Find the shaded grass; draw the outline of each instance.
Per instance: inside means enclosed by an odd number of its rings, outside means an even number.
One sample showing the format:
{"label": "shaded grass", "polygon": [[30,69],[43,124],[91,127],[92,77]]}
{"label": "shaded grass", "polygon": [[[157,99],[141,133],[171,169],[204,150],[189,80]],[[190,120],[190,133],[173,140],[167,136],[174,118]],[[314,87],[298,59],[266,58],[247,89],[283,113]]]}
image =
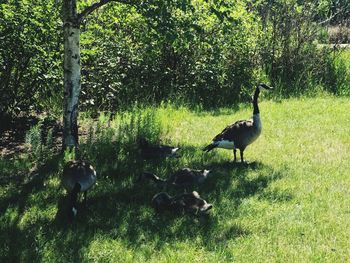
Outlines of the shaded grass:
{"label": "shaded grass", "polygon": [[[88,207],[80,212],[72,226],[66,223],[64,212],[66,204],[65,191],[60,187],[59,178],[64,161],[62,156],[54,156],[46,165],[47,169],[39,169],[38,174],[26,183],[9,182],[0,186],[0,237],[3,243],[0,253],[0,261],[49,262],[75,262],[86,261],[109,262],[199,262],[312,261],[345,261],[350,257],[349,240],[350,188],[349,167],[350,147],[349,100],[325,96],[325,98],[291,99],[277,103],[270,101],[261,103],[263,123],[263,134],[255,143],[247,148],[245,155],[250,164],[245,166],[231,162],[233,155],[231,151],[217,150],[205,154],[200,150],[216,134],[232,121],[250,116],[251,109],[245,106],[237,110],[223,109],[219,111],[198,112],[179,107],[164,106],[156,109],[148,109],[140,114],[127,113],[117,114],[108,127],[107,118],[102,116],[97,124],[83,118],[80,125],[91,128],[82,149],[95,166],[100,176],[98,183],[88,194]],[[156,215],[150,206],[150,199],[160,190],[151,184],[135,184],[135,179],[143,170],[153,171],[163,178],[183,166],[200,169],[213,169],[213,176],[203,184],[195,188],[203,197],[215,206],[210,215],[205,217],[166,213],[162,215]],[[142,160],[136,146],[136,139],[141,135],[182,147],[182,158],[150,161]],[[16,173],[23,165],[5,165],[9,177],[11,168]]]}

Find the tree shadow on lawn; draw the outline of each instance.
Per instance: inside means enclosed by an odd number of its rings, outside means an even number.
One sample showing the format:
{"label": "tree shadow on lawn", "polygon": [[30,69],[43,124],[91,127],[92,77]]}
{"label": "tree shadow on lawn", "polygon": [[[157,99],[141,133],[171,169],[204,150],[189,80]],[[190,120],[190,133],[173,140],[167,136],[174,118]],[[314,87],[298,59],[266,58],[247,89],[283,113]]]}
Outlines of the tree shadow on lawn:
{"label": "tree shadow on lawn", "polygon": [[[225,221],[233,220],[239,217],[239,207],[243,200],[255,195],[261,196],[270,183],[283,177],[284,173],[259,162],[247,166],[217,159],[211,160],[211,155],[198,154],[199,149],[192,146],[186,146],[182,149],[183,157],[176,159],[159,159],[155,161],[144,161],[138,157],[137,153],[128,154],[129,159],[122,158],[114,160],[118,165],[105,170],[102,176],[88,194],[87,207],[79,210],[76,220],[71,225],[66,221],[67,201],[67,196],[45,186],[45,171],[28,185],[24,186],[20,193],[7,200],[7,206],[0,206],[5,209],[12,206],[18,210],[18,214],[15,219],[1,225],[0,236],[5,242],[4,256],[0,258],[9,261],[17,261],[23,253],[30,259],[36,260],[42,256],[43,250],[41,246],[50,246],[50,253],[63,261],[82,261],[81,249],[88,247],[98,234],[110,239],[121,239],[129,248],[136,249],[143,245],[148,244],[155,249],[160,249],[168,243],[184,242],[191,240],[204,247],[208,250],[215,250],[218,246],[224,248],[227,240],[231,240],[240,236],[249,235],[250,231],[236,224],[229,224]],[[215,206],[208,216],[197,216],[179,213],[172,213],[156,214],[150,206],[152,196],[161,190],[151,184],[138,184],[134,181],[143,170],[159,171],[162,177],[169,175],[175,170],[186,166],[199,169],[213,169],[213,176],[201,185],[193,188],[204,198]],[[50,195],[44,200],[38,200],[36,205],[39,210],[44,210],[51,205],[58,205],[58,210],[53,221],[44,216],[38,216],[31,223],[20,228],[19,223],[25,212],[31,195],[41,193]],[[56,175],[60,172],[58,159],[55,166],[51,167],[51,172]],[[106,156],[107,164],[115,156]],[[180,192],[175,190],[170,190],[172,195]]]}
{"label": "tree shadow on lawn", "polygon": [[[1,198],[0,213],[2,217],[0,221],[0,238],[3,242],[2,251],[0,249],[0,262],[20,262],[20,254],[19,254],[26,244],[30,244],[27,249],[31,250],[36,242],[30,242],[26,243],[27,239],[30,239],[30,235],[19,227],[22,216],[25,214],[27,209],[29,209],[28,202],[33,195],[37,193],[47,191],[47,187],[44,185],[44,181],[48,178],[47,174],[52,171],[58,170],[58,168],[63,155],[59,154],[52,157],[46,164],[41,166],[32,174],[21,176],[20,180],[15,176],[16,181],[11,181],[1,187],[9,186],[9,193]],[[45,202],[54,203],[58,199],[53,196],[49,196],[44,202],[36,203],[37,207],[41,209],[45,207]],[[42,222],[37,222],[33,228],[40,227],[42,226]],[[6,218],[6,214],[9,210],[14,213]]]}
{"label": "tree shadow on lawn", "polygon": [[[270,167],[262,163],[256,162],[248,166],[230,162],[217,162],[203,161],[201,157],[191,161],[191,167],[205,167],[213,170],[213,175],[204,183],[192,189],[198,191],[203,198],[214,205],[214,209],[208,216],[197,216],[180,213],[166,212],[162,214],[156,214],[151,207],[152,196],[162,190],[149,183],[136,184],[135,180],[143,168],[134,169],[137,173],[130,171],[129,176],[110,176],[111,179],[100,182],[99,186],[94,189],[95,194],[88,200],[88,208],[81,211],[72,227],[83,224],[91,230],[101,231],[110,238],[119,238],[126,242],[130,247],[135,249],[148,243],[152,244],[155,248],[160,249],[167,243],[174,243],[178,241],[196,240],[200,239],[203,246],[210,250],[214,249],[219,243],[224,247],[226,240],[250,234],[250,231],[234,224],[226,225],[222,220],[224,214],[231,219],[239,218],[239,207],[243,200],[255,195],[261,196],[270,183],[283,177],[283,172],[274,170]],[[170,160],[175,162],[167,166],[168,159],[148,162],[146,166],[150,169],[163,169],[162,177],[165,178],[165,174],[170,174],[176,167],[181,169],[182,161],[180,157],[180,160]],[[195,147],[190,146],[184,149],[185,152],[198,151]],[[173,195],[182,191],[172,189],[168,192]],[[89,239],[94,239],[92,234]],[[248,175],[254,172],[254,176]]]}

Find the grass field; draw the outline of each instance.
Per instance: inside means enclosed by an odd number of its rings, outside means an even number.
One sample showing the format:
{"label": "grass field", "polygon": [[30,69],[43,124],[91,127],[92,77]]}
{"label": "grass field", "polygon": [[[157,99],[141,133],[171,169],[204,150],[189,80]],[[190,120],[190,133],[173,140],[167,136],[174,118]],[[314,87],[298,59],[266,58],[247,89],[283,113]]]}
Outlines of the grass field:
{"label": "grass field", "polygon": [[[350,257],[350,103],[348,98],[325,97],[290,99],[277,102],[262,99],[260,106],[263,123],[263,131],[261,137],[245,150],[245,157],[250,164],[246,166],[232,163],[233,152],[221,149],[205,154],[200,149],[228,124],[239,119],[250,117],[252,110],[250,105],[242,105],[236,109],[223,109],[212,111],[203,111],[165,106],[154,109],[140,110],[138,114],[118,114],[107,129],[107,117],[102,115],[97,124],[85,117],[80,123],[89,131],[82,148],[95,166],[100,176],[98,183],[88,194],[88,208],[79,212],[74,224],[68,225],[62,212],[66,201],[59,179],[63,164],[63,157],[53,155],[33,178],[19,182],[9,179],[0,186],[0,262],[7,262],[193,262],[347,262]],[[152,171],[163,177],[183,166],[195,168],[211,168],[214,175],[196,190],[214,206],[209,216],[203,217],[167,213],[160,216],[155,214],[150,205],[151,197],[160,190],[150,184],[135,185],[134,180],[143,170]],[[155,141],[160,137],[163,142],[181,146],[182,158],[154,161],[144,161],[139,157],[134,138],[141,133]],[[4,175],[8,178],[28,169],[29,156],[10,160],[2,159],[0,164]]]}

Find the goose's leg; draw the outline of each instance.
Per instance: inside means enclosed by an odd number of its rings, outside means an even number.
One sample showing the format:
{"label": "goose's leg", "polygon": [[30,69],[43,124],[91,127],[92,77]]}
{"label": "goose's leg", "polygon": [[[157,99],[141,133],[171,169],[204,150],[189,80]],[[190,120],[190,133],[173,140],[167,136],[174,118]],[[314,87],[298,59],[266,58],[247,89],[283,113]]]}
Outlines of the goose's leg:
{"label": "goose's leg", "polygon": [[236,153],[237,151],[235,147],[233,151],[234,155],[234,161],[235,163],[237,158],[236,157]]}
{"label": "goose's leg", "polygon": [[244,160],[243,155],[244,149],[240,149],[240,151],[241,163],[244,163]]}
{"label": "goose's leg", "polygon": [[85,207],[86,206],[87,192],[86,190],[84,193],[83,191],[83,197],[84,195],[83,202],[83,206]]}

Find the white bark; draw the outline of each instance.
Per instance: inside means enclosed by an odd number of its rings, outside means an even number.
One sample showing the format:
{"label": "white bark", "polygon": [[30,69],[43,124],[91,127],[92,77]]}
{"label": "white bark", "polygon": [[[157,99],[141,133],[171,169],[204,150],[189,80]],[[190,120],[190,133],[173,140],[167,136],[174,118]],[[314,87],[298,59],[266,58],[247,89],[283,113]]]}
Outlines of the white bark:
{"label": "white bark", "polygon": [[81,88],[81,74],[80,51],[80,30],[78,26],[70,22],[66,22],[64,25],[64,86],[65,90],[64,109],[64,120],[63,143],[64,148],[69,147],[74,147],[78,145],[78,128],[77,124],[78,112],[78,105]]}
{"label": "white bark", "polygon": [[63,149],[77,147],[78,145],[78,127],[77,123],[78,115],[78,106],[81,88],[81,73],[80,50],[80,24],[83,18],[98,8],[110,2],[123,2],[127,3],[127,0],[101,0],[84,9],[79,15],[77,12],[77,0],[62,0],[62,18],[64,26],[64,86],[65,94],[64,92],[63,134]]}

